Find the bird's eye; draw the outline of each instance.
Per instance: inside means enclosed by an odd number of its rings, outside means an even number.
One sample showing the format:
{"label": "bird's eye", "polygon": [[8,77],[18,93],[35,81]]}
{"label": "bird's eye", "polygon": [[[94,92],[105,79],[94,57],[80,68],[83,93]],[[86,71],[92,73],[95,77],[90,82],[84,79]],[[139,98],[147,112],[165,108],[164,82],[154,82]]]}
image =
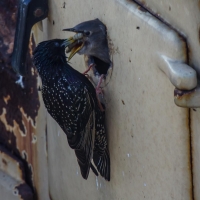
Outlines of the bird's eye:
{"label": "bird's eye", "polygon": [[83,33],[87,36],[89,36],[91,34],[90,31],[86,31]]}

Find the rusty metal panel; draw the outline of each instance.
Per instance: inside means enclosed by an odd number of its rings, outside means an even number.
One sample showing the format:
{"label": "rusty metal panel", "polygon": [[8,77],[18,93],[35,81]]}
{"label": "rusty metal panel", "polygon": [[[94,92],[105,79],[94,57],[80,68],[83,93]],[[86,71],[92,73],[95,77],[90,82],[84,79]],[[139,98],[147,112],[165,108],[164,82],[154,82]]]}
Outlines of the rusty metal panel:
{"label": "rusty metal panel", "polygon": [[[48,188],[46,172],[47,170],[47,166],[45,128],[46,127],[45,112],[40,105],[38,90],[38,84],[37,73],[32,63],[32,52],[35,46],[34,38],[32,36],[30,39],[29,49],[27,53],[27,57],[28,73],[26,77],[21,77],[14,72],[11,67],[11,60],[13,48],[17,13],[18,8],[17,6],[18,0],[1,0],[0,3],[0,77],[0,85],[1,89],[0,94],[0,144],[8,151],[23,163],[25,169],[24,178],[24,184],[28,185],[34,193],[34,199],[48,199]],[[12,177],[12,175],[19,176],[20,171],[15,171],[15,169],[3,172]],[[19,185],[19,192],[24,190],[25,185]],[[0,165],[3,164],[3,160],[2,160]],[[42,123],[38,125],[38,121]],[[3,184],[3,180],[1,180],[1,184]],[[21,194],[22,196],[27,194]]]}
{"label": "rusty metal panel", "polygon": [[[186,41],[175,31],[131,1],[120,0],[86,1],[75,0],[72,2],[68,1],[64,3],[60,0],[56,1],[49,0],[50,9],[49,18],[43,22],[43,33],[38,29],[33,30],[37,42],[54,38],[65,38],[70,36],[60,30],[64,28],[71,27],[83,21],[98,18],[105,23],[108,29],[114,66],[109,84],[104,87],[106,104],[106,116],[111,158],[111,181],[107,182],[91,173],[87,181],[81,178],[74,153],[68,146],[66,137],[52,118],[48,114],[47,125],[49,188],[51,199],[104,199],[108,200],[127,199],[167,199],[188,200],[192,196],[190,152],[190,139],[188,122],[189,110],[179,108],[174,105],[172,92],[174,88],[164,75],[157,67],[162,64],[160,54],[186,63],[188,58]],[[72,66],[81,71],[85,71],[83,56],[77,56],[71,61]]]}
{"label": "rusty metal panel", "polygon": [[[25,181],[26,181],[25,178],[26,174],[23,162],[19,159],[17,158],[4,147],[0,146],[0,184],[1,198],[6,199],[10,199],[10,200],[14,199],[27,200],[33,200],[33,191],[30,186],[27,185]],[[3,192],[3,197],[2,195]]]}

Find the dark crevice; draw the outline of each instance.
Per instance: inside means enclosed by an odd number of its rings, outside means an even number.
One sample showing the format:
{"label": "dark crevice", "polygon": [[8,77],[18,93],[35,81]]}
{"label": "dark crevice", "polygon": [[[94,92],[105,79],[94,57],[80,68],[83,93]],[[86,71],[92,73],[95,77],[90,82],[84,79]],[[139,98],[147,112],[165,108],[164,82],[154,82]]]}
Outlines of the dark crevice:
{"label": "dark crevice", "polygon": [[49,192],[49,196],[50,200],[53,200],[52,195],[51,197],[50,189]]}
{"label": "dark crevice", "polygon": [[86,56],[87,64],[89,67],[91,64],[95,64],[92,68],[93,72],[95,76],[98,75],[96,76],[103,75],[101,74],[107,75],[108,70],[112,65],[112,63],[107,63],[96,57],[92,56]]}
{"label": "dark crevice", "polygon": [[94,61],[95,67],[93,69],[95,76],[98,72],[99,75],[103,74],[107,74],[107,72],[110,67],[110,63],[107,63],[103,61],[98,58],[97,57],[91,56],[93,61]]}
{"label": "dark crevice", "polygon": [[45,130],[45,134],[46,146],[47,160],[48,163],[48,132],[47,127],[47,123],[46,121]]}
{"label": "dark crevice", "polygon": [[189,143],[190,147],[189,145],[190,150],[189,148],[190,152],[189,151],[190,155],[190,168],[191,170],[190,169],[191,173],[191,194],[192,200],[195,200],[194,195],[194,180],[193,165],[193,145],[192,147],[193,142],[192,139],[193,141],[192,135],[191,120],[191,109],[188,109],[188,120],[189,136],[189,141],[190,139]]}

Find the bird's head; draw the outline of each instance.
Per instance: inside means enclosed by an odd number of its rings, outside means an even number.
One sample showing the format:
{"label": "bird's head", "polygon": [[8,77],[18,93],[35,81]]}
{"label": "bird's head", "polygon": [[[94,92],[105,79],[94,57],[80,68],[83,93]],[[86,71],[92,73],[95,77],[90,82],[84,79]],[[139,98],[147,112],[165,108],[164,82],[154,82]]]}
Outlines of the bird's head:
{"label": "bird's head", "polygon": [[110,63],[109,52],[107,38],[107,31],[106,27],[99,19],[95,19],[95,20],[86,21],[81,23],[77,25],[73,28],[63,29],[63,31],[69,31],[77,33],[74,36],[67,39],[66,42],[67,49],[66,52],[71,52],[69,57],[68,60],[70,60],[77,52],[80,54],[84,54],[90,56],[94,56],[107,63]]}
{"label": "bird's head", "polygon": [[49,64],[53,65],[57,64],[66,63],[66,54],[65,56],[66,41],[63,39],[54,39],[52,40],[44,41],[38,44],[38,45],[34,51],[33,54],[34,59],[34,63],[37,67],[38,64],[42,64],[49,65]]}

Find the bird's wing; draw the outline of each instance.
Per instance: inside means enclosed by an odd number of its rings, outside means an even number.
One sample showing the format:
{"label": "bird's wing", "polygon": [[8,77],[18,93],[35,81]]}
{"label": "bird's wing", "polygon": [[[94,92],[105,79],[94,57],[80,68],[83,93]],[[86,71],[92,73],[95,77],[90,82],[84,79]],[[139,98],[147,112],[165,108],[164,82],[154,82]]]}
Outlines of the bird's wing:
{"label": "bird's wing", "polygon": [[83,87],[78,90],[76,90],[76,96],[74,99],[74,103],[73,107],[75,112],[74,111],[76,118],[74,124],[76,123],[78,125],[77,130],[78,130],[74,137],[70,138],[69,136],[68,139],[69,144],[75,151],[75,153],[77,157],[78,163],[80,167],[83,178],[87,179],[89,173],[91,162],[91,160],[93,156],[93,152],[95,133],[95,115],[94,104],[93,99],[89,93],[86,87]]}

